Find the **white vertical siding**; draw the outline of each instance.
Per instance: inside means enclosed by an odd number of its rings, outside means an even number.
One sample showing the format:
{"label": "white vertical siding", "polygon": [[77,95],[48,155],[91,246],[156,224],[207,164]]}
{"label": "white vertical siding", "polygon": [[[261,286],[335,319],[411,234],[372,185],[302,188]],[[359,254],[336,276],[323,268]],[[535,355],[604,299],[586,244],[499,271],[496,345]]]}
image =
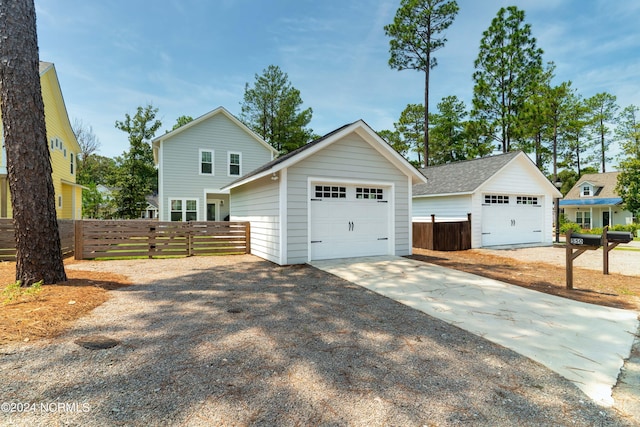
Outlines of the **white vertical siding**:
{"label": "white vertical siding", "polygon": [[282,264],[280,245],[280,224],[279,181],[273,181],[268,177],[266,177],[231,190],[230,199],[230,220],[235,221],[249,221],[251,225],[251,253],[255,255],[278,264]]}
{"label": "white vertical siding", "polygon": [[394,198],[391,208],[395,208],[393,230],[395,241],[394,254],[399,255],[407,255],[411,253],[409,200],[410,196],[406,176],[356,133],[352,133],[326,147],[322,150],[290,167],[287,172],[287,191],[288,195],[287,206],[287,252],[289,264],[306,263],[309,257],[308,214],[308,177],[333,179],[343,179],[350,182],[362,181],[392,183],[394,190]]}
{"label": "white vertical siding", "polygon": [[[168,200],[173,198],[188,199],[197,199],[200,207],[199,219],[203,220],[206,207],[204,199],[204,189],[220,189],[239,177],[228,175],[228,152],[241,153],[241,172],[246,173],[258,168],[271,160],[271,152],[240,127],[223,114],[217,114],[185,130],[168,139],[161,142],[159,164],[160,174],[161,220],[169,220]],[[200,175],[199,149],[214,151],[214,175]]]}

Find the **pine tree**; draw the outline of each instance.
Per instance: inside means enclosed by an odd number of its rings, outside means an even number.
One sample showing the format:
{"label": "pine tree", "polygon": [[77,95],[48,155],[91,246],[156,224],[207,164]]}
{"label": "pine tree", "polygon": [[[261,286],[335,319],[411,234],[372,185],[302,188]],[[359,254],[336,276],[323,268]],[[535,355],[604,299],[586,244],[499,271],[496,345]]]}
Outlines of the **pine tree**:
{"label": "pine tree", "polygon": [[429,90],[430,70],[437,66],[437,60],[432,54],[443,47],[447,41],[442,34],[452,23],[459,9],[456,1],[438,0],[401,0],[400,6],[396,13],[393,23],[384,27],[386,35],[390,37],[390,55],[389,64],[392,68],[400,70],[411,69],[424,72],[425,78],[423,123],[424,138],[422,144],[424,151],[424,162],[425,168],[429,163]]}
{"label": "pine tree", "polygon": [[0,58],[0,82],[0,98],[7,159],[7,176],[10,190],[16,242],[16,279],[23,286],[29,286],[41,280],[49,284],[66,281],[55,208],[55,195],[52,177],[40,80],[35,7],[33,0],[0,1]]}
{"label": "pine tree", "polygon": [[527,99],[542,72],[542,50],[536,47],[536,40],[531,34],[531,26],[524,23],[525,13],[514,6],[501,8],[488,29],[483,33],[478,56],[474,63],[476,70],[473,75],[475,84],[474,89],[472,117],[480,122],[485,135],[497,141],[504,153],[511,151],[511,144],[524,134],[523,123],[520,117]]}

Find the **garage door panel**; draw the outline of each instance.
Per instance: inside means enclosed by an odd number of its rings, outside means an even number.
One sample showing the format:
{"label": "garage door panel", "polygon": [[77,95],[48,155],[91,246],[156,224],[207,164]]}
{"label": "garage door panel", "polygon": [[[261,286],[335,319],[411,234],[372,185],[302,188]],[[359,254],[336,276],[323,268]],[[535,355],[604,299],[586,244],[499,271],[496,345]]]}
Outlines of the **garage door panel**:
{"label": "garage door panel", "polygon": [[[316,191],[314,195],[326,197],[312,197],[311,202],[310,228],[311,260],[387,254],[389,245],[389,204],[384,200],[373,199],[373,197],[389,197],[382,190],[376,194],[377,189],[366,188],[367,192],[364,197],[364,187],[354,186],[332,186],[321,187],[332,190],[345,188],[345,197],[336,197],[336,192],[328,191],[320,193]],[[312,186],[312,190],[318,190],[317,186]]]}
{"label": "garage door panel", "polygon": [[[543,216],[542,205],[538,203],[538,196],[526,196],[500,195],[497,199],[493,196],[493,203],[485,203],[482,208],[482,246],[490,246],[515,244],[538,243],[543,241]],[[487,202],[492,200],[485,196]]]}

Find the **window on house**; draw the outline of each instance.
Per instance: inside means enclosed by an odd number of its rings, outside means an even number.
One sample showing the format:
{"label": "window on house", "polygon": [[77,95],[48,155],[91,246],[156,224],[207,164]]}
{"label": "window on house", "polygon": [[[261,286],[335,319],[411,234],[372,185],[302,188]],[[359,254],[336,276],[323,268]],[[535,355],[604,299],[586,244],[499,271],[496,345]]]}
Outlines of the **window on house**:
{"label": "window on house", "polygon": [[195,200],[186,200],[185,206],[186,205],[185,217],[186,221],[196,221],[197,219],[197,201]]}
{"label": "window on house", "polygon": [[58,208],[62,208],[63,206],[63,199],[61,195],[59,195],[58,198]]}
{"label": "window on house", "polygon": [[170,205],[171,206],[170,219],[172,221],[182,221],[182,200],[171,200]]}
{"label": "window on house", "polygon": [[170,221],[197,221],[197,200],[193,199],[171,199],[170,202]]}
{"label": "window on house", "polygon": [[209,150],[200,150],[200,174],[209,175],[214,175],[213,163],[214,155],[213,151]]}
{"label": "window on house", "polygon": [[577,211],[576,214],[576,222],[581,228],[586,229],[590,229],[591,227],[591,216],[590,212],[585,212]]}
{"label": "window on house", "polygon": [[591,190],[590,186],[586,186],[586,185],[582,187],[582,196],[590,196],[591,194]]}
{"label": "window on house", "polygon": [[72,153],[70,153],[70,172],[73,176],[74,172],[74,154]]}
{"label": "window on house", "polygon": [[240,176],[241,174],[241,154],[239,153],[234,153],[230,152],[229,154],[229,158],[228,175],[231,176]]}

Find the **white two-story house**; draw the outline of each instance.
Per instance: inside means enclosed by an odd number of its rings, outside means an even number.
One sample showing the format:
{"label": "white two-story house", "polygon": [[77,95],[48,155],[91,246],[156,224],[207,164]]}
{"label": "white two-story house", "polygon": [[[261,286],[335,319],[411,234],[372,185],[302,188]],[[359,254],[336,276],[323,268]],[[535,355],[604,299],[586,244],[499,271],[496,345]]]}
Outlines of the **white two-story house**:
{"label": "white two-story house", "polygon": [[152,141],[154,160],[158,168],[159,186],[158,203],[159,221],[221,221],[227,219],[229,214],[229,190],[222,191],[221,188],[270,161],[276,157],[277,151],[225,109],[221,106],[181,127],[156,138]]}

